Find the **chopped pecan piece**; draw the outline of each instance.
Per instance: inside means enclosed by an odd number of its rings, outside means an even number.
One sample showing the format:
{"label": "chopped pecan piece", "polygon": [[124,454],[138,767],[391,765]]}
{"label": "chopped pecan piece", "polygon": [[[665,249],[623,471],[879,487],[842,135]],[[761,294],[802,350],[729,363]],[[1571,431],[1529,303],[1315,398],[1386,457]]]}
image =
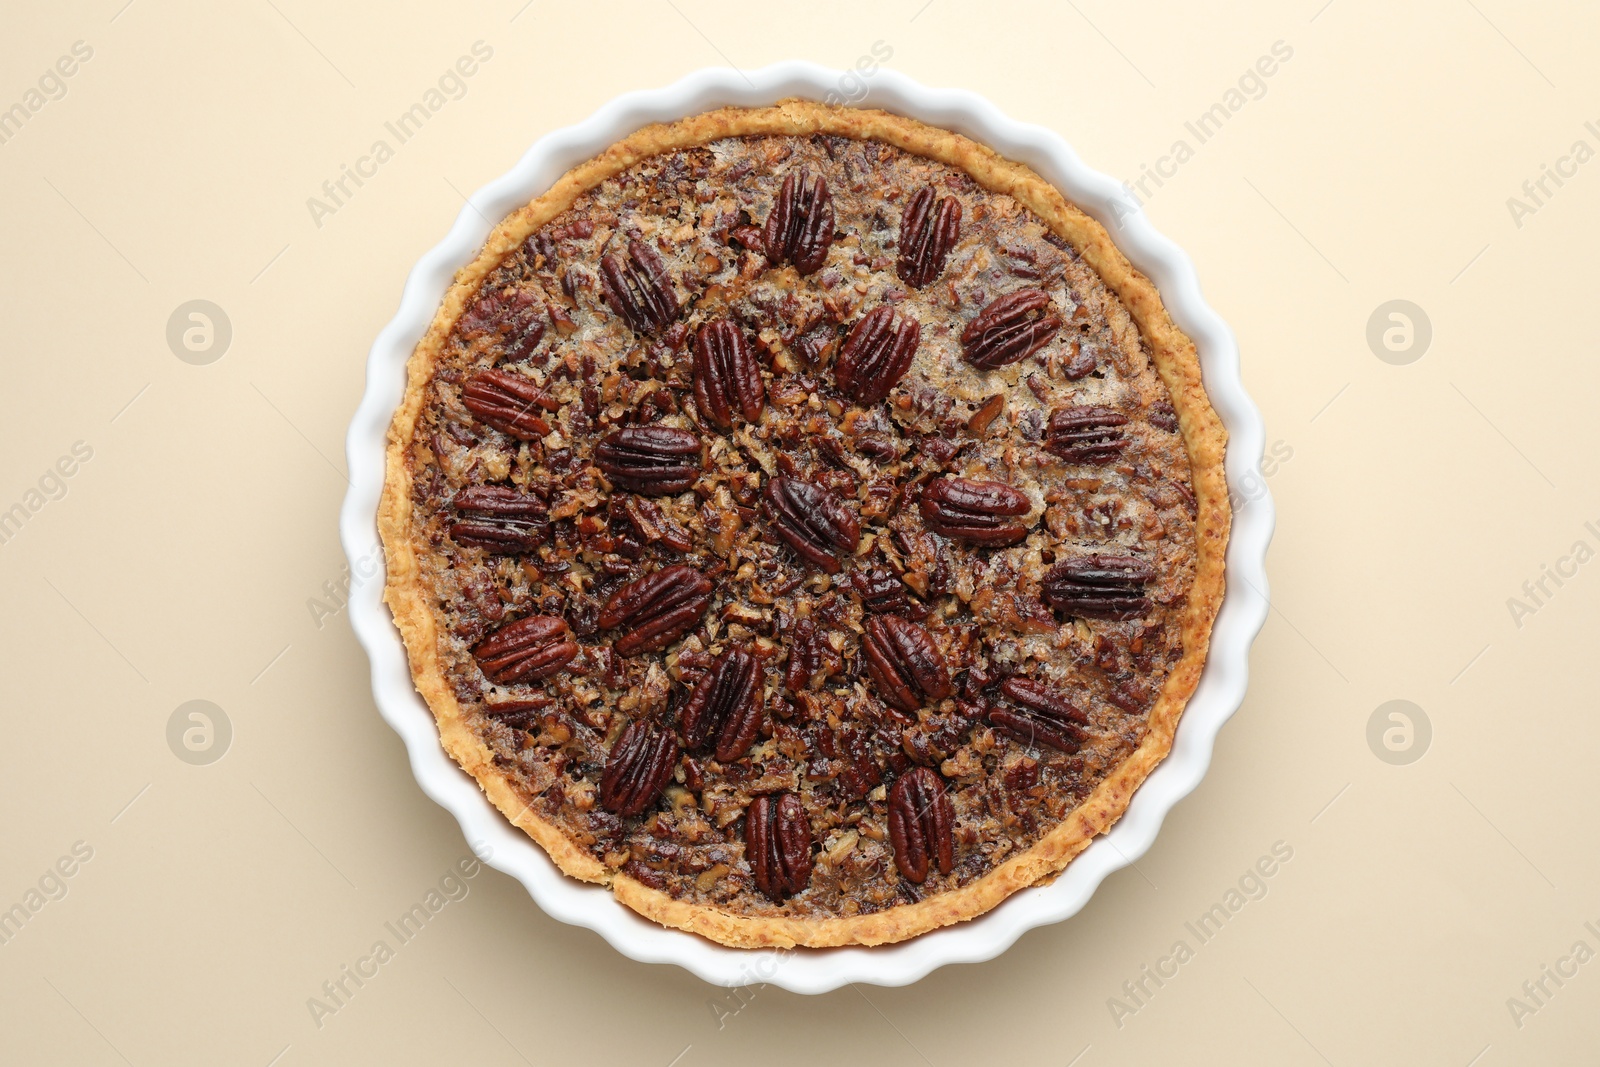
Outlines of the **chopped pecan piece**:
{"label": "chopped pecan piece", "polygon": [[745,828],[745,848],[753,879],[758,889],[774,901],[781,901],[791,895],[802,892],[808,887],[813,866],[811,828],[801,798],[794,793],[753,797],[746,811]]}
{"label": "chopped pecan piece", "polygon": [[1039,289],[1024,289],[1004,295],[994,300],[967,325],[961,336],[966,359],[980,370],[992,370],[1021,360],[1048,343],[1060,328],[1063,320],[1052,310],[1049,294]]}
{"label": "chopped pecan piece", "polygon": [[661,495],[679,493],[689,488],[699,476],[701,444],[700,438],[689,430],[657,425],[625,427],[606,436],[594,451],[595,463],[613,483],[629,491],[646,495]]}
{"label": "chopped pecan piece", "polygon": [[932,186],[924,186],[914,195],[903,216],[899,236],[900,254],[896,269],[899,277],[914,288],[922,288],[938,278],[943,271],[948,254],[959,239],[962,210],[960,202],[954,197],[944,197],[935,203],[936,195]]}
{"label": "chopped pecan piece", "polygon": [[465,488],[453,500],[452,505],[460,517],[449,526],[450,537],[459,545],[481,548],[491,554],[509,555],[532,552],[548,533],[548,507],[544,500],[521,492],[509,486],[478,485]]}
{"label": "chopped pecan piece", "polygon": [[1173,405],[1168,401],[1163,400],[1152,404],[1147,413],[1148,420],[1157,427],[1168,432],[1175,432],[1179,426],[1179,421]]}
{"label": "chopped pecan piece", "polygon": [[826,181],[821,175],[814,175],[803,165],[798,171],[791,170],[785,177],[773,208],[766,220],[762,237],[762,246],[773,267],[790,261],[801,275],[814,273],[825,263],[834,232],[835,214]]}
{"label": "chopped pecan piece", "polygon": [[1155,569],[1146,561],[1132,556],[1092,553],[1063,560],[1046,573],[1042,581],[1042,594],[1046,603],[1073,616],[1123,622],[1138,618],[1151,610],[1151,601],[1145,593],[1145,584],[1156,577]]}
{"label": "chopped pecan piece", "polygon": [[1070,462],[1103,465],[1115,461],[1127,444],[1120,428],[1128,422],[1127,417],[1115,410],[1099,406],[1075,405],[1056,410],[1050,417],[1045,444],[1045,448]]}
{"label": "chopped pecan piece", "polygon": [[715,759],[725,763],[740,759],[747,753],[760,733],[763,720],[763,692],[761,671],[755,657],[741,649],[731,649],[720,656],[702,676],[680,712],[680,724],[688,751],[701,752],[714,746]]}
{"label": "chopped pecan piece", "polygon": [[713,583],[695,568],[685,564],[675,564],[634,580],[617,589],[608,599],[596,621],[600,628],[625,630],[613,647],[621,655],[660,650],[695,626],[706,611],[712,599]]}
{"label": "chopped pecan piece", "polygon": [[1001,546],[1014,544],[1026,538],[1029,528],[1016,518],[1032,510],[1032,500],[1022,491],[1002,482],[978,481],[955,477],[941,477],[926,483],[920,497],[919,509],[927,528],[941,535],[978,545]]}
{"label": "chopped pecan piece", "polygon": [[912,714],[926,704],[941,700],[951,695],[952,689],[948,666],[928,631],[919,625],[896,615],[875,615],[867,620],[862,649],[866,667],[878,693],[888,704]]}
{"label": "chopped pecan piece", "polygon": [[550,426],[536,409],[549,407],[552,399],[525,375],[492,369],[478,372],[463,386],[461,394],[464,406],[481,421],[494,428],[521,439],[541,438],[550,433]]}
{"label": "chopped pecan piece", "polygon": [[542,338],[546,328],[545,322],[538,317],[539,306],[532,290],[516,290],[482,293],[461,317],[458,328],[464,337],[475,338],[493,333],[501,346],[500,359],[520,360],[530,354]]}
{"label": "chopped pecan piece", "polygon": [[693,362],[694,393],[700,414],[708,422],[722,429],[732,428],[736,414],[748,422],[758,421],[764,405],[765,391],[758,363],[744,334],[734,322],[728,319],[721,319],[701,327],[695,338]]}
{"label": "chopped pecan piece", "polygon": [[765,491],[765,500],[775,530],[796,553],[833,575],[841,570],[840,556],[855,552],[860,542],[859,520],[838,496],[826,489],[790,477],[776,476],[769,481]]}
{"label": "chopped pecan piece", "polygon": [[486,703],[484,709],[486,715],[514,729],[528,731],[532,731],[538,726],[541,713],[549,709],[554,704],[547,696],[532,699],[499,701]]}
{"label": "chopped pecan piece", "polygon": [[860,599],[865,610],[872,613],[884,614],[905,612],[910,606],[904,584],[896,575],[881,566],[869,569],[858,569],[851,574],[851,584]]}
{"label": "chopped pecan piece", "polygon": [[995,726],[1026,745],[1044,744],[1069,754],[1076,752],[1086,735],[1081,727],[1088,725],[1088,717],[1054,690],[1036,681],[1014,676],[1001,684],[1001,693],[1016,705],[1015,709],[997,705],[989,710],[988,719]]}
{"label": "chopped pecan piece", "polygon": [[889,835],[898,869],[907,880],[919,884],[925,881],[932,867],[942,874],[950,874],[954,863],[954,816],[953,807],[940,777],[929,768],[918,766],[896,780],[890,792],[889,817]]}
{"label": "chopped pecan piece", "polygon": [[881,305],[861,318],[852,328],[834,365],[834,377],[839,390],[856,403],[866,406],[880,402],[906,373],[910,366],[920,340],[920,323],[909,315],[903,315],[897,328],[893,326],[894,312],[891,306]]}
{"label": "chopped pecan piece", "polygon": [[672,281],[656,251],[645,242],[635,238],[628,242],[626,258],[613,254],[602,258],[600,270],[603,289],[607,302],[637,333],[653,333],[665,328],[678,317],[680,306]]}
{"label": "chopped pecan piece", "polygon": [[476,645],[471,651],[484,674],[496,683],[503,685],[540,680],[558,672],[577,656],[579,650],[564,619],[537,614],[506,625]]}
{"label": "chopped pecan piece", "polygon": [[601,777],[599,793],[602,805],[617,815],[625,817],[638,814],[653,804],[673,774],[678,758],[677,743],[670,731],[658,727],[644,720],[635,720],[626,727],[613,747]]}

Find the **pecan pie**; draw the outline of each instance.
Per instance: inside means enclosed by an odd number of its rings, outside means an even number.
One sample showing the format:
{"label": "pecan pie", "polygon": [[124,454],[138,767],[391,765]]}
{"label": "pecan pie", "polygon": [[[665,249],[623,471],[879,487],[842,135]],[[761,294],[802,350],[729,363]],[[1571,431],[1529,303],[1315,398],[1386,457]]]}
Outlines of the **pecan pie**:
{"label": "pecan pie", "polygon": [[1122,814],[1133,792],[1165,754],[1202,667],[1219,601],[1229,514],[1222,469],[1225,435],[1204,393],[1194,347],[1103,229],[1030,170],[960,136],[891,114],[790,101],[771,108],[722,110],[642,130],[572,171],[496,227],[478,258],[461,271],[410,364],[408,392],[394,420],[380,525],[388,556],[388,599],[445,747],[569,876],[605,884],[640,914],[732,946],[889,943],[975,916],[1056,873]]}

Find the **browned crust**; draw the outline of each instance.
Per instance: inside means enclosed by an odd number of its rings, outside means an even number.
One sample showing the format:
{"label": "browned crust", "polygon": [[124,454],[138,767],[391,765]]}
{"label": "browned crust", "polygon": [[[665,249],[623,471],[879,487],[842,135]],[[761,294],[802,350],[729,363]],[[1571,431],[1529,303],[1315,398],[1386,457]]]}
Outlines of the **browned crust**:
{"label": "browned crust", "polygon": [[[1194,343],[1171,320],[1154,285],[1128,262],[1102,226],[1077,208],[1032,170],[962,136],[882,111],[839,108],[792,99],[765,109],[720,109],[672,123],[645,127],[562,176],[550,190],[506,218],[492,231],[476,259],[459,271],[432,324],[408,362],[408,389],[390,427],[386,482],[378,516],[390,577],[384,594],[406,643],[415,684],[434,713],[444,748],[475,778],[495,806],[543,847],[566,875],[610,884],[620,902],[657,922],[737,947],[874,945],[898,941],[983,914],[1017,891],[1053,876],[1122,815],[1135,790],[1168,752],[1179,718],[1199,679],[1223,591],[1224,553],[1231,519],[1223,468],[1226,434],[1206,395]],[[1169,389],[1189,455],[1196,503],[1196,570],[1182,625],[1183,654],[1150,712],[1145,739],[1063,822],[1038,842],[968,886],[870,915],[819,920],[748,917],[682,901],[612,871],[528,808],[466,721],[442,671],[435,627],[411,537],[411,482],[406,455],[441,348],[470,296],[489,273],[529,235],[600,183],[648,157],[735,136],[818,134],[877,140],[964,170],[988,190],[1008,194],[1035,213],[1089,263],[1128,309],[1149,346],[1159,374]]]}

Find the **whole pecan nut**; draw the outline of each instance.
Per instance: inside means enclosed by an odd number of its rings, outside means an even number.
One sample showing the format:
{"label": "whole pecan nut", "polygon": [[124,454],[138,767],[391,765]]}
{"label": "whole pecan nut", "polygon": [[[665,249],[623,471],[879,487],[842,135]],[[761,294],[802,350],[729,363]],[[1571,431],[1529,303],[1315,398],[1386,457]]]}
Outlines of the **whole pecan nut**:
{"label": "whole pecan nut", "polygon": [[989,722],[1024,744],[1044,744],[1070,754],[1076,751],[1086,735],[1081,727],[1088,725],[1088,717],[1056,691],[1038,682],[1023,678],[1009,678],[1001,686],[1001,691],[1016,707],[997,706],[990,709],[987,717]]}
{"label": "whole pecan nut", "polygon": [[997,298],[981,311],[964,329],[961,339],[966,359],[981,370],[992,370],[1021,360],[1048,343],[1060,328],[1063,320],[1053,311],[1049,295],[1041,289],[1023,289]]}
{"label": "whole pecan nut", "polygon": [[840,556],[853,553],[860,544],[860,521],[838,496],[826,489],[790,477],[776,476],[767,483],[765,499],[775,530],[796,553],[833,575],[841,570]]}
{"label": "whole pecan nut", "polygon": [[745,848],[753,879],[758,889],[773,900],[780,901],[791,895],[802,892],[808,887],[813,866],[811,828],[801,799],[795,792],[754,797],[747,808],[745,824]]}
{"label": "whole pecan nut", "polygon": [[962,210],[960,202],[954,197],[938,199],[932,186],[924,186],[914,195],[903,216],[899,236],[900,253],[897,265],[897,275],[909,285],[921,289],[938,278],[943,271],[948,254],[959,239]]}
{"label": "whole pecan nut", "polygon": [[577,656],[579,647],[572,637],[566,622],[559,617],[539,615],[527,617],[504,626],[474,646],[472,652],[484,674],[499,685],[537,681],[558,672]]}
{"label": "whole pecan nut", "polygon": [[898,613],[906,611],[911,607],[903,581],[886,568],[875,567],[870,569],[856,569],[851,576],[851,584],[866,611],[878,614]]}
{"label": "whole pecan nut", "polygon": [[550,433],[550,426],[539,413],[540,408],[551,408],[553,401],[532,380],[523,375],[492,369],[477,373],[463,385],[461,396],[464,406],[481,421],[494,428],[521,439],[541,438]]}
{"label": "whole pecan nut", "polygon": [[907,880],[919,884],[925,881],[932,867],[944,875],[951,872],[954,859],[954,816],[953,807],[940,777],[929,768],[919,766],[898,778],[891,789],[888,817],[890,839],[898,869]]}
{"label": "whole pecan nut", "polygon": [[920,497],[919,510],[928,529],[941,535],[978,545],[1001,546],[1014,544],[1027,538],[1028,526],[1016,518],[1032,510],[1032,500],[1022,491],[1002,482],[972,480],[956,477],[941,477],[926,483]]}
{"label": "whole pecan nut", "polygon": [[760,733],[763,720],[763,692],[761,672],[755,657],[741,649],[731,649],[720,656],[703,675],[682,708],[679,720],[688,751],[701,752],[713,747],[715,758],[725,763],[737,760],[747,753]]}
{"label": "whole pecan nut", "polygon": [[759,365],[745,336],[735,323],[726,318],[702,326],[695,338],[693,360],[693,381],[696,404],[703,419],[722,429],[732,428],[736,414],[750,423],[759,419],[764,405],[765,391]]}
{"label": "whole pecan nut", "polygon": [[521,492],[509,486],[476,485],[461,489],[451,504],[460,517],[448,527],[450,536],[458,545],[480,548],[491,554],[509,555],[532,552],[548,533],[548,507],[544,500]]}
{"label": "whole pecan nut", "polygon": [[881,401],[906,373],[910,366],[920,340],[920,323],[909,315],[902,316],[898,328],[893,327],[894,312],[891,306],[883,305],[863,316],[851,329],[835,363],[834,374],[837,387],[850,399],[861,405],[871,405]]}
{"label": "whole pecan nut", "polygon": [[875,615],[867,620],[862,646],[866,667],[878,693],[888,704],[912,714],[926,704],[942,700],[951,695],[952,689],[948,666],[928,631],[921,626],[897,615]]}
{"label": "whole pecan nut", "polygon": [[673,774],[678,758],[677,742],[671,733],[644,720],[635,720],[625,728],[612,749],[600,781],[600,800],[604,807],[619,816],[627,817],[638,814],[653,804]]}
{"label": "whole pecan nut", "polygon": [[622,628],[625,632],[614,644],[616,652],[625,655],[661,649],[694,627],[710,606],[714,584],[695,568],[684,564],[675,564],[636,579],[617,589],[608,599],[596,621],[604,629]]}
{"label": "whole pecan nut", "polygon": [[776,201],[765,222],[762,244],[770,263],[775,267],[791,261],[801,275],[814,273],[825,263],[834,232],[835,215],[827,183],[821,175],[814,175],[803,165],[798,171],[791,170],[785,177]]}
{"label": "whole pecan nut", "polygon": [[1151,609],[1151,601],[1145,593],[1145,584],[1156,577],[1155,569],[1146,561],[1132,556],[1099,553],[1092,553],[1065,559],[1053,567],[1042,579],[1042,595],[1046,603],[1071,615],[1113,621],[1125,621],[1139,618]]}
{"label": "whole pecan nut", "polygon": [[615,484],[629,491],[646,495],[678,494],[693,485],[699,475],[701,444],[699,437],[687,430],[659,425],[625,427],[606,436],[596,448],[594,454],[596,466]]}
{"label": "whole pecan nut", "polygon": [[672,281],[656,251],[645,242],[635,238],[628,242],[626,256],[608,255],[601,260],[600,270],[603,292],[610,306],[638,333],[652,333],[665,328],[678,318],[680,306]]}
{"label": "whole pecan nut", "polygon": [[1102,406],[1075,405],[1062,408],[1052,413],[1047,428],[1045,448],[1070,462],[1102,465],[1115,461],[1127,444],[1121,429],[1128,421],[1126,415]]}

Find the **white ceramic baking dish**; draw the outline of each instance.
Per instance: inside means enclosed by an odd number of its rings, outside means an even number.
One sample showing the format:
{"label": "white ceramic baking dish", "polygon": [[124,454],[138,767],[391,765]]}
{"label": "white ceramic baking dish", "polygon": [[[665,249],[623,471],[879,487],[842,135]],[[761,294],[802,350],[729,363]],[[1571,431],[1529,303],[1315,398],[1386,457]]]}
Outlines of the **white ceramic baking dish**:
{"label": "white ceramic baking dish", "polygon": [[[595,930],[618,951],[638,961],[678,964],[711,983],[729,986],[766,982],[800,993],[821,993],[854,982],[904,986],[949,963],[990,960],[1032,928],[1065,919],[1080,911],[1106,875],[1140,858],[1151,845],[1166,813],[1201,781],[1219,729],[1241,703],[1247,682],[1247,653],[1268,612],[1264,558],[1274,521],[1272,504],[1258,471],[1264,440],[1262,420],[1240,381],[1238,350],[1229,328],[1204,301],[1192,263],[1174,244],[1157,233],[1117,181],[1086,166],[1062,137],[1041,127],[1014,122],[973,92],[926,87],[890,70],[842,71],[790,61],[755,71],[704,69],[662,89],[627,93],[577,125],[545,135],[505,174],[474,194],[443,241],[422,257],[406,280],[398,312],[374,342],[368,358],[366,391],[346,438],[351,485],[341,513],[341,536],[354,579],[348,610],[354,630],[369,654],[374,695],[380,712],[405,741],[415,777],[428,795],[455,815],[472,847],[491,865],[521,880],[540,907],[559,920]],[[387,426],[404,392],[406,359],[425,331],[457,269],[472,259],[494,223],[548,188],[560,175],[643,125],[676,119],[721,106],[765,106],[791,96],[888,109],[969,136],[1036,170],[1106,226],[1127,257],[1157,284],[1172,317],[1198,344],[1207,391],[1230,436],[1226,467],[1236,512],[1227,558],[1227,587],[1203,678],[1181,721],[1171,754],[1147,779],[1114,829],[1090,845],[1054,883],[1020,892],[982,917],[895,945],[781,952],[732,949],[648,922],[617,902],[608,890],[564,877],[533,842],[506,821],[440,746],[431,714],[413,687],[401,639],[381,598],[383,576],[374,520],[383,483]]]}

